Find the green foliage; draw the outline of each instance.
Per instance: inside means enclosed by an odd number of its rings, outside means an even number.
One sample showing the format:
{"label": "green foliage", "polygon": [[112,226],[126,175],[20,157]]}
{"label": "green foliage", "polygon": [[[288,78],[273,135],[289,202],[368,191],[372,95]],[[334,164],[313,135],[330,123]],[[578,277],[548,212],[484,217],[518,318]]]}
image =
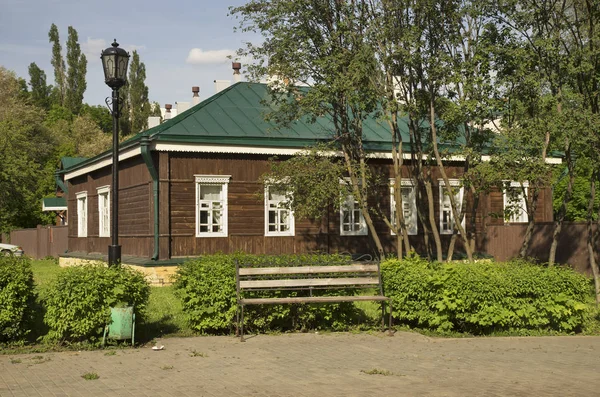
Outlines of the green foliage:
{"label": "green foliage", "polygon": [[59,33],[57,26],[53,23],[50,28],[48,35],[50,44],[52,42],[52,56],[51,63],[54,69],[55,83],[56,81],[55,89],[56,91],[54,95],[56,102],[59,106],[64,106],[67,88],[66,73],[66,67],[64,59],[62,55],[62,47],[60,43]]}
{"label": "green foliage", "polygon": [[[565,221],[586,221],[590,196],[592,172],[592,165],[588,158],[577,159],[575,166],[575,173],[576,177],[574,178],[572,195],[567,207]],[[566,192],[568,181],[568,176],[566,166],[562,165],[555,169],[553,184],[554,188],[552,197],[553,201],[553,209],[556,218]],[[600,205],[600,187],[596,185],[595,201],[593,215],[595,221]]]}
{"label": "green foliage", "polygon": [[52,86],[46,84],[46,73],[38,67],[36,63],[31,63],[28,70],[30,78],[29,83],[31,90],[30,96],[34,105],[49,110],[50,106]]}
{"label": "green foliage", "polygon": [[45,320],[50,329],[46,339],[53,340],[85,340],[96,341],[102,327],[110,321],[110,308],[119,305],[135,306],[136,321],[140,321],[144,316],[150,291],[149,285],[145,280],[143,274],[125,267],[106,267],[101,264],[94,264],[69,268],[58,274],[56,279],[47,289],[45,295],[45,305],[47,309]]}
{"label": "green foliage", "polygon": [[339,182],[344,175],[344,166],[339,160],[327,154],[331,148],[323,147],[317,147],[303,152],[285,161],[277,159],[270,159],[270,171],[261,176],[261,180],[264,185],[286,193],[287,200],[286,205],[293,210],[296,219],[318,219],[324,214],[326,209],[331,205],[338,210],[340,206],[340,199],[345,197],[349,193],[348,186]]}
{"label": "green foliage", "polygon": [[[228,333],[235,324],[236,305],[235,260],[247,265],[260,264],[274,266],[290,266],[310,263],[315,266],[324,265],[346,264],[350,261],[349,257],[337,255],[292,255],[270,256],[237,254],[233,255],[218,254],[205,256],[187,262],[178,269],[175,285],[177,293],[181,300],[191,328],[202,333]],[[346,327],[357,314],[352,304],[293,305],[254,305],[246,307],[244,327],[254,330],[271,331],[294,330],[316,328],[329,328],[340,329]],[[299,292],[268,293],[270,297],[298,296]],[[260,292],[253,296],[262,296]]]}
{"label": "green foliage", "polygon": [[0,256],[0,342],[20,340],[29,333],[35,297],[33,277],[30,260],[25,258],[8,257]]}
{"label": "green foliage", "polygon": [[71,25],[68,28],[67,53],[67,61],[68,69],[66,77],[67,88],[64,105],[74,114],[79,114],[82,106],[84,93],[87,86],[86,80],[87,66],[87,60],[85,56],[81,51],[78,41],[78,33]]}
{"label": "green foliage", "polygon": [[145,83],[146,75],[146,68],[144,63],[140,61],[139,55],[135,49],[132,53],[132,58],[129,69],[128,84],[128,105],[130,109],[128,116],[130,125],[129,132],[134,133],[141,132],[147,128],[147,120],[151,112],[151,108],[148,97],[148,88]]}
{"label": "green foliage", "polygon": [[113,120],[110,112],[107,107],[100,105],[92,106],[87,104],[83,104],[81,110],[81,115],[84,116],[86,115],[93,119],[98,126],[104,133],[109,134],[112,132],[112,124]]}
{"label": "green foliage", "polygon": [[388,260],[381,264],[385,291],[394,301],[396,318],[402,322],[439,331],[455,331],[482,334],[504,331],[518,332],[526,330],[540,330],[566,332],[579,332],[584,324],[591,294],[591,286],[588,279],[568,268],[560,267],[545,267],[522,261],[499,263],[487,261],[472,264],[464,263],[430,264],[418,257],[410,257],[404,261]]}

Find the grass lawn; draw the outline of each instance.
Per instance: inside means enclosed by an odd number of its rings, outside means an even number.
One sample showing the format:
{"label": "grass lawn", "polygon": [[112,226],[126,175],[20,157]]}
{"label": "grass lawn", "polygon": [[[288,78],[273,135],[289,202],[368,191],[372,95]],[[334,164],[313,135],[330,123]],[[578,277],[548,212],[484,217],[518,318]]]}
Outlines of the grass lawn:
{"label": "grass lawn", "polygon": [[[172,286],[164,287],[151,287],[150,294],[145,322],[137,327],[136,333],[139,341],[149,341],[158,337],[181,336],[191,336],[195,333],[187,326],[179,299],[174,294],[174,290]],[[57,260],[51,259],[46,259],[42,260],[32,260],[32,267],[37,294],[43,299],[45,290],[63,269],[58,264]],[[41,331],[44,327],[40,318],[36,323],[36,328]],[[47,330],[39,332],[37,336],[42,336]]]}

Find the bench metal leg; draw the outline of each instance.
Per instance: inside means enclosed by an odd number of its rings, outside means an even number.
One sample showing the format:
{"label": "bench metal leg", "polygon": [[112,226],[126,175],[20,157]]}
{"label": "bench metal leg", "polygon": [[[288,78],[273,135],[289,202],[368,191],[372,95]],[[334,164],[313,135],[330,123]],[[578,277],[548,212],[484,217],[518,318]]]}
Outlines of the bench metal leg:
{"label": "bench metal leg", "polygon": [[235,333],[235,337],[239,337],[239,316],[240,306],[241,305],[237,304],[236,309],[236,314]]}
{"label": "bench metal leg", "polygon": [[385,328],[385,302],[383,301],[381,301],[381,332],[384,332]]}
{"label": "bench metal leg", "polygon": [[241,307],[241,316],[240,331],[241,329],[240,336],[240,340],[241,342],[245,342],[244,337],[243,325],[244,323],[244,306],[243,304],[239,307]]}
{"label": "bench metal leg", "polygon": [[391,336],[393,336],[393,330],[392,325],[393,327],[393,321],[392,312],[393,304],[392,306],[393,301],[390,299],[388,306],[389,306],[389,321],[388,325],[389,325],[388,331],[388,335]]}

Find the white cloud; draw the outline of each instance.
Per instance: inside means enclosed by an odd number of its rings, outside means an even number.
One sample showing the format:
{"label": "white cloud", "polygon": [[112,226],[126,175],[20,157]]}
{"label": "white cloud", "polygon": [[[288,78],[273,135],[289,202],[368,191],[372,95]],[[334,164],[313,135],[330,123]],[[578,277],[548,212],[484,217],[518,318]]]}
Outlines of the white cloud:
{"label": "white cloud", "polygon": [[95,39],[87,36],[87,41],[80,44],[83,52],[86,56],[88,62],[99,62],[102,51],[108,47],[108,45],[105,39]]}
{"label": "white cloud", "polygon": [[146,50],[146,46],[144,45],[139,45],[131,44],[123,47],[126,51],[130,52],[134,51],[134,50],[138,52]]}
{"label": "white cloud", "polygon": [[203,65],[224,63],[229,60],[228,56],[234,56],[234,51],[229,49],[213,50],[204,51],[199,48],[194,48],[190,50],[190,51],[186,60],[186,63],[197,65]]}

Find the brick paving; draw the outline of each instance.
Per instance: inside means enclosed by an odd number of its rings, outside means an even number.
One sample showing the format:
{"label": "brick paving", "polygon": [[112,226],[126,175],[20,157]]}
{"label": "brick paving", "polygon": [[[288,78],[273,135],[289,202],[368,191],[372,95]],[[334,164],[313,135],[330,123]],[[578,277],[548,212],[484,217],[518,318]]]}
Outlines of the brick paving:
{"label": "brick paving", "polygon": [[[135,349],[8,355],[0,356],[0,397],[38,396],[177,396],[497,396],[600,396],[600,337],[552,337],[451,339],[431,338],[412,333],[397,332],[392,338],[381,334],[302,334],[262,335],[251,337],[244,344],[232,337],[168,338],[158,342],[166,347],[161,351],[154,351],[149,347]],[[100,377],[94,381],[81,378],[84,373],[95,373]]]}

